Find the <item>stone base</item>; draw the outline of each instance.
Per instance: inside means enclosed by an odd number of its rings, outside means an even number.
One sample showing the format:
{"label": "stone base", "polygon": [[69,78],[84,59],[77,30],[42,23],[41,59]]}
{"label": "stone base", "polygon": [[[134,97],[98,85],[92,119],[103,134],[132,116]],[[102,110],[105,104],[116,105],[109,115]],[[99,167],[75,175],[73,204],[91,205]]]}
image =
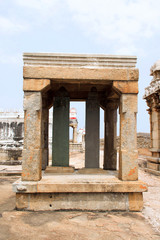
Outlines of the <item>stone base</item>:
{"label": "stone base", "polygon": [[146,170],[150,173],[152,173],[156,175],[160,175],[160,158],[158,157],[149,156],[148,158],[147,156],[147,169],[149,170]]}
{"label": "stone base", "polygon": [[16,208],[19,209],[39,211],[52,210],[75,210],[108,211],[116,210],[127,211],[141,211],[143,207],[143,199],[142,192],[147,191],[147,185],[141,181],[122,181],[117,178],[117,171],[106,171],[106,174],[78,174],[76,171],[72,174],[44,174],[43,178],[39,181],[25,181],[17,180],[13,185],[13,189],[16,194]]}
{"label": "stone base", "polygon": [[47,166],[46,171],[45,169],[45,173],[57,173],[55,174],[63,173],[73,173],[74,171],[74,167],[68,166],[70,167],[63,167],[51,166]]}
{"label": "stone base", "polygon": [[142,193],[37,193],[27,193],[29,194],[21,193],[16,193],[16,209],[21,210],[45,211],[52,210],[78,210],[85,211],[83,210],[90,211],[141,211],[143,207],[143,197]]}

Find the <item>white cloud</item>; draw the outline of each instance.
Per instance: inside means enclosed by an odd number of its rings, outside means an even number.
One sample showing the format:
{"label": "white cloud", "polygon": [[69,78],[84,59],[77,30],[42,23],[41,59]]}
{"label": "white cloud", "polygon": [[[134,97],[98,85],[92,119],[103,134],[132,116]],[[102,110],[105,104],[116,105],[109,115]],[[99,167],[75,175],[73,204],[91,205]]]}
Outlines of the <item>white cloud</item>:
{"label": "white cloud", "polygon": [[[14,0],[17,5],[25,8],[25,9],[30,11],[30,14],[34,15],[34,18],[36,18],[36,16],[40,23],[41,22],[46,19],[47,20],[51,17],[57,13],[57,12],[61,7],[60,1],[62,3],[63,0],[22,0]],[[43,19],[39,18],[40,16],[44,18]]]}
{"label": "white cloud", "polygon": [[91,36],[97,39],[100,43],[114,42],[113,45],[115,45],[115,41],[117,41],[117,50],[120,48],[125,48],[125,51],[134,53],[136,50],[136,42],[143,38],[149,38],[155,35],[156,31],[160,31],[160,24],[159,26],[160,18],[159,10],[160,8],[160,1],[144,0],[80,0],[66,0],[71,11],[73,16],[74,21],[79,24],[86,34]]}
{"label": "white cloud", "polygon": [[21,66],[22,66],[23,62],[22,61],[22,54],[20,53],[12,54],[8,54],[5,52],[1,50],[0,53],[0,63],[3,64],[15,64]]}
{"label": "white cloud", "polygon": [[0,17],[0,33],[11,34],[19,32],[26,31],[28,29],[28,25],[26,24],[22,24],[13,19],[8,18],[1,16]]}

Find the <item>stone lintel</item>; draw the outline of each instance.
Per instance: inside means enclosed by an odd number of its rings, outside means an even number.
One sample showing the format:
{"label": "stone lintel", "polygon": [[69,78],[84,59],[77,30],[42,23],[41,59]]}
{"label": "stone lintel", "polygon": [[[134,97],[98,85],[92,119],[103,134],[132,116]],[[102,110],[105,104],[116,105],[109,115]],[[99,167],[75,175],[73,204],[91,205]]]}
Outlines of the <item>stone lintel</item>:
{"label": "stone lintel", "polygon": [[62,82],[67,80],[67,83],[79,80],[82,83],[87,80],[94,80],[94,82],[98,81],[99,84],[102,80],[109,81],[117,81],[115,80],[122,81],[138,81],[139,73],[138,69],[131,69],[123,68],[125,69],[115,68],[93,68],[82,68],[62,67],[52,67],[28,66],[24,66],[23,71],[23,76],[26,80],[26,78],[37,79],[41,79],[47,78],[56,81],[62,80],[60,81]]}
{"label": "stone lintel", "polygon": [[91,176],[86,174],[82,175],[81,173],[80,175],[76,174],[76,175],[55,174],[51,176],[48,176],[50,175],[44,177],[39,181],[38,182],[30,181],[23,181],[19,180],[14,183],[13,186],[13,191],[17,193],[73,193],[86,193],[86,192],[90,193],[107,192],[117,193],[140,192],[146,192],[147,190],[147,185],[143,182],[139,180],[137,181],[122,181],[116,178],[114,179],[109,179],[105,176],[101,174],[102,175],[96,175],[92,174]]}
{"label": "stone lintel", "polygon": [[48,79],[24,79],[23,82],[23,91],[39,91],[37,92],[47,90],[50,88],[50,80]]}
{"label": "stone lintel", "polygon": [[119,92],[122,93],[133,93],[138,94],[139,90],[138,92],[138,81],[128,81],[130,82],[126,81],[114,81],[113,84],[113,88]]}

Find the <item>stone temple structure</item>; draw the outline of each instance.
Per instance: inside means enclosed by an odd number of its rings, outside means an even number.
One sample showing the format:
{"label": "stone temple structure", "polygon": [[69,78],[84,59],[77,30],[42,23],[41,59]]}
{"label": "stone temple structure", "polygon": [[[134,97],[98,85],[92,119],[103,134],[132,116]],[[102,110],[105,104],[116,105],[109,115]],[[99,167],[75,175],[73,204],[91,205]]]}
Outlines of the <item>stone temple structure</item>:
{"label": "stone temple structure", "polygon": [[21,164],[22,160],[23,136],[24,138],[24,122],[23,111],[15,111],[17,110],[11,111],[8,110],[4,111],[0,110],[0,164],[8,164],[10,165]]}
{"label": "stone temple structure", "polygon": [[[142,193],[147,190],[147,185],[138,179],[137,148],[136,125],[138,83],[139,70],[135,68],[136,64],[136,57],[126,56],[72,54],[36,53],[25,53],[23,56],[24,64],[23,75],[24,79],[23,83],[24,97],[24,143],[22,173],[22,178],[13,184],[13,188],[16,193],[16,208],[30,210],[57,210],[61,209],[92,210],[121,210],[140,211],[143,206],[143,197]],[[69,111],[70,101],[86,101],[86,125],[85,148],[85,169],[74,169],[69,163]],[[99,110],[101,106],[105,113],[104,164],[103,170],[99,168]],[[53,105],[53,139],[52,166],[48,166],[48,110]],[[118,106],[120,117],[120,138],[119,161],[119,169],[117,169],[116,132],[117,110]]]}
{"label": "stone temple structure", "polygon": [[152,154],[152,156],[147,158],[147,171],[156,174],[160,175],[160,61],[159,59],[151,68],[151,70],[150,75],[154,77],[153,78],[149,86],[145,89],[145,93],[144,98],[146,100],[148,107],[149,107],[148,112],[150,116],[150,128],[151,144],[151,148],[150,150]]}
{"label": "stone temple structure", "polygon": [[22,111],[0,111],[0,141],[11,140],[19,140],[23,139],[24,133],[24,119],[23,115],[24,115]]}

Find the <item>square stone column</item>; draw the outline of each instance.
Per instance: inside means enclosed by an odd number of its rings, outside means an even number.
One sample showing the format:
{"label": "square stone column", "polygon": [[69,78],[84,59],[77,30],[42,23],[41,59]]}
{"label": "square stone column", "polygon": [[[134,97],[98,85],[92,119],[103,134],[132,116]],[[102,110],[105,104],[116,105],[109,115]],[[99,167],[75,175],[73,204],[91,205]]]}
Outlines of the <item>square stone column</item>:
{"label": "square stone column", "polygon": [[42,110],[42,170],[45,170],[48,165],[49,156],[48,143],[48,133],[49,117],[49,110],[47,106],[47,102],[46,98],[43,97]]}
{"label": "square stone column", "polygon": [[76,125],[74,126],[73,127],[73,143],[77,143],[77,125]]}
{"label": "square stone column", "polygon": [[136,124],[137,104],[137,94],[122,94],[120,98],[120,140],[119,161],[119,178],[122,180],[138,180],[138,167],[137,160],[138,156],[137,145],[137,131]]}
{"label": "square stone column", "polygon": [[106,103],[105,116],[105,128],[104,147],[104,169],[107,170],[116,170],[117,162],[117,140],[116,142],[117,134],[117,114],[118,102],[116,101],[109,101]]}
{"label": "square stone column", "polygon": [[22,180],[25,181],[38,181],[41,179],[42,159],[42,133],[41,135],[42,129],[42,100],[41,93],[39,92],[24,92],[24,145],[23,154],[22,175]]}
{"label": "square stone column", "polygon": [[152,144],[152,148],[157,149],[157,150],[160,149],[160,109],[157,109],[153,107],[152,109],[151,120],[152,123],[151,128],[151,136]]}
{"label": "square stone column", "polygon": [[92,90],[89,94],[88,98],[86,102],[86,127],[85,146],[85,167],[88,168],[99,168],[99,111],[98,94],[96,90],[97,89],[92,89]]}
{"label": "square stone column", "polygon": [[53,132],[52,151],[52,166],[67,167],[69,166],[69,106],[70,100],[67,91],[63,88],[61,88],[58,92],[54,99],[53,108]]}

